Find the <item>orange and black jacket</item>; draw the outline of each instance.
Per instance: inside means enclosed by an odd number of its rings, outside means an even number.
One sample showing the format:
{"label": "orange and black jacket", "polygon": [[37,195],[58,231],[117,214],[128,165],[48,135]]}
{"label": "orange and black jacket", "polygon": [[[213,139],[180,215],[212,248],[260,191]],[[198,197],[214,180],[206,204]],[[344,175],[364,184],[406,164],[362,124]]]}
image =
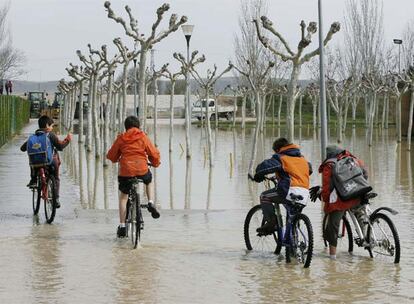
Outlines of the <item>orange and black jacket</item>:
{"label": "orange and black jacket", "polygon": [[119,135],[108,152],[106,157],[113,162],[120,162],[119,176],[126,177],[142,176],[148,172],[148,159],[153,167],[158,167],[160,163],[160,154],[158,150],[143,131],[134,127],[129,129],[125,132]]}
{"label": "orange and black jacket", "polygon": [[255,182],[260,182],[264,180],[265,175],[275,173],[278,179],[278,183],[277,192],[279,196],[286,197],[291,187],[300,187],[309,189],[309,177],[312,173],[312,167],[310,163],[305,160],[300,151],[299,146],[291,144],[280,149],[279,153],[274,154],[271,158],[265,160],[257,166],[254,178]]}

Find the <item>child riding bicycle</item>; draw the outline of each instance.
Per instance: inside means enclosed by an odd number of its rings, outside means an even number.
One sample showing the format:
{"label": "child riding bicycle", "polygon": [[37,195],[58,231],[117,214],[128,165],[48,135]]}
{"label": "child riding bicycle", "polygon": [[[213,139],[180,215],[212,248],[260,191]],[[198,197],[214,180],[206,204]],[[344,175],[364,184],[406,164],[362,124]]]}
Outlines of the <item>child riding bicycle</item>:
{"label": "child riding bicycle", "polygon": [[[349,152],[335,145],[331,145],[326,148],[326,158],[320,166],[319,171],[322,175],[322,187],[318,186],[315,186],[310,189],[311,200],[315,202],[318,197],[324,202],[324,212],[328,215],[326,225],[323,229],[324,238],[328,241],[330,258],[334,260],[336,259],[336,251],[339,228],[340,223],[345,211],[352,208],[356,210],[360,204],[362,198],[358,197],[348,199],[340,198],[340,193],[336,190],[334,182],[334,166],[338,164],[338,160],[349,158],[355,159],[356,165],[360,167],[362,171],[363,178],[367,179],[368,175],[362,161],[358,159]],[[358,219],[358,212],[355,213]],[[363,227],[363,223],[361,221],[361,227]]]}
{"label": "child riding bicycle", "polygon": [[306,202],[309,195],[309,177],[312,173],[312,168],[310,163],[302,155],[298,146],[291,143],[285,138],[279,138],[273,144],[273,150],[275,153],[271,158],[265,160],[257,166],[255,174],[253,178],[258,183],[262,182],[267,174],[275,173],[278,180],[278,187],[264,191],[260,196],[260,202],[265,222],[263,226],[257,229],[257,232],[266,233],[271,233],[275,230],[275,226],[277,221],[275,213],[274,204],[284,203],[290,199],[291,194],[302,197],[301,201]]}
{"label": "child riding bicycle", "polygon": [[153,218],[159,218],[160,214],[157,210],[153,201],[154,191],[151,172],[148,167],[148,159],[153,167],[158,167],[160,163],[160,154],[158,150],[144,132],[140,128],[140,124],[139,119],[135,116],[130,116],[126,118],[124,123],[126,131],[118,136],[107,154],[107,158],[113,162],[120,162],[118,179],[120,195],[119,196],[119,215],[120,223],[117,229],[117,237],[126,237],[126,227],[125,223],[126,215],[126,206],[128,199],[128,195],[133,185],[134,178],[138,178],[142,180],[145,185],[146,194],[148,199],[148,208]]}
{"label": "child riding bicycle", "polygon": [[[31,173],[30,174],[31,178],[28,187],[32,188],[37,186],[37,168],[38,168],[44,165],[48,166],[55,179],[55,200],[56,208],[60,208],[59,193],[60,184],[59,173],[59,168],[61,163],[58,152],[63,150],[70,142],[72,138],[72,134],[70,132],[62,142],[53,131],[54,122],[53,119],[45,115],[44,115],[39,118],[38,123],[39,129],[35,130],[35,134],[31,135],[27,141],[23,143],[20,149],[23,152],[28,152],[29,156]],[[43,153],[50,154],[44,161],[35,156]],[[37,147],[40,152],[36,152]],[[42,142],[45,144],[42,146]],[[48,153],[47,149],[50,149]]]}

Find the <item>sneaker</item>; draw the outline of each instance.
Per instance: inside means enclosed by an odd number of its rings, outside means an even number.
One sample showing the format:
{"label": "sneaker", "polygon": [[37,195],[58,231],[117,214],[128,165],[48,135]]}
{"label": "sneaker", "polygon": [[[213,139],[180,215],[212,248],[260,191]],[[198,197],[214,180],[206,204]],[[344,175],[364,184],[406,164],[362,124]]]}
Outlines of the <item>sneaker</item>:
{"label": "sneaker", "polygon": [[55,206],[56,208],[60,208],[61,206],[60,202],[58,198],[56,198],[55,201]]}
{"label": "sneaker", "polygon": [[160,217],[160,213],[157,210],[154,204],[152,203],[148,203],[148,210],[151,214],[151,216],[155,219],[156,219]]}
{"label": "sneaker", "polygon": [[270,234],[276,231],[276,218],[274,217],[269,220],[262,226],[256,229],[257,232],[260,233]]}
{"label": "sneaker", "polygon": [[122,238],[126,237],[126,227],[122,227],[118,226],[117,231],[117,236],[118,238]]}

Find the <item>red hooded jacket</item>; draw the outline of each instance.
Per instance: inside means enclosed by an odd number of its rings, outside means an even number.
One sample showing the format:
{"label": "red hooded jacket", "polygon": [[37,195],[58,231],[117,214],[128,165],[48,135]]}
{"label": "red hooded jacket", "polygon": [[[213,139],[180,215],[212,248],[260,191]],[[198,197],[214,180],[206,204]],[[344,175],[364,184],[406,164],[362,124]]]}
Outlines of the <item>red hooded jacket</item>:
{"label": "red hooded jacket", "polygon": [[143,131],[134,127],[129,129],[125,132],[118,136],[107,154],[107,158],[113,162],[120,162],[119,176],[127,177],[140,176],[146,174],[148,171],[148,159],[154,167],[158,167],[160,163],[160,154],[158,150]]}
{"label": "red hooded jacket", "polygon": [[[328,159],[323,162],[319,168],[319,173],[323,174],[322,175],[322,186],[321,197],[324,204],[324,212],[328,213],[339,210],[347,210],[359,204],[360,198],[343,201],[338,196],[335,202],[330,202],[330,196],[333,191],[332,186],[332,169],[335,163],[329,159]],[[349,151],[345,151],[336,157],[339,159],[346,156],[353,156]],[[365,173],[364,175],[367,175],[363,162],[361,160],[357,159],[358,162],[363,169]]]}

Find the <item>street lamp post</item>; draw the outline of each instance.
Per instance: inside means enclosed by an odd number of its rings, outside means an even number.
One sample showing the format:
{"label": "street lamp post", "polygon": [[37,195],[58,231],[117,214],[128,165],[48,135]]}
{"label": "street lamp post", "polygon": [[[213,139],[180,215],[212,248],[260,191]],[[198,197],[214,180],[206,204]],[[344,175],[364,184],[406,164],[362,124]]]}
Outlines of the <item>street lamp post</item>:
{"label": "street lamp post", "polygon": [[319,39],[320,61],[320,111],[321,133],[321,160],[323,161],[326,157],[326,149],[328,137],[327,126],[326,100],[325,75],[325,63],[324,56],[323,33],[323,27],[322,4],[322,0],[318,0],[319,29]]}
{"label": "street lamp post", "polygon": [[394,44],[397,44],[399,47],[399,56],[398,61],[399,71],[399,75],[401,72],[401,46],[403,41],[400,39],[393,39]]}
{"label": "street lamp post", "polygon": [[190,53],[190,41],[191,37],[194,27],[194,25],[188,25],[186,24],[181,26],[183,32],[186,39],[187,45],[187,66],[185,78],[186,78],[186,94],[185,111],[186,117],[185,121],[186,127],[187,147],[186,150],[187,158],[191,158],[191,151],[190,146],[191,148],[190,135],[191,112],[190,93],[190,81],[189,77],[190,77],[189,71]]}
{"label": "street lamp post", "polygon": [[135,58],[133,59],[134,67],[134,75],[133,79],[134,83],[134,115],[138,115],[138,111],[137,96],[137,81],[136,77],[137,73],[136,67],[137,69],[136,62],[137,64],[137,59]]}

